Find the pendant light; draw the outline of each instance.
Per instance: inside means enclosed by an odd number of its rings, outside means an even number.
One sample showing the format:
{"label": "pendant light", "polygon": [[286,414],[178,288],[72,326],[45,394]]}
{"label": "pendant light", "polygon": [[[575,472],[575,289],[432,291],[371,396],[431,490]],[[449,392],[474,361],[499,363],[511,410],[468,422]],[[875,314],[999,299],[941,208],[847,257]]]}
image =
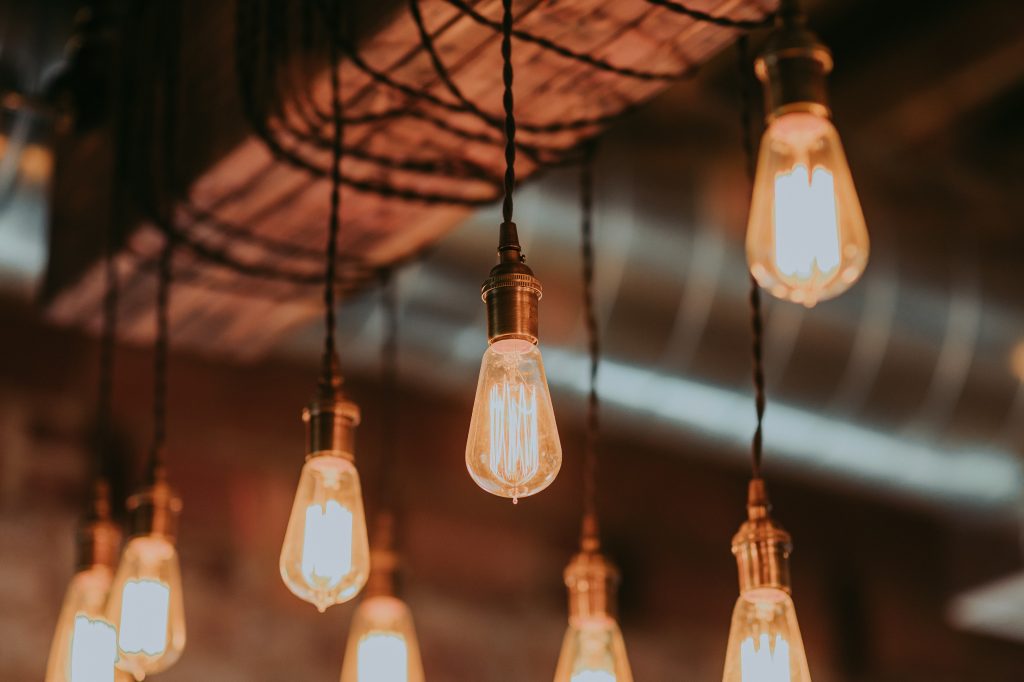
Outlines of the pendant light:
{"label": "pendant light", "polygon": [[340,682],[424,682],[424,673],[418,641],[410,608],[396,593],[396,575],[398,568],[398,553],[396,549],[396,516],[393,510],[396,484],[399,479],[396,442],[399,415],[396,383],[398,342],[398,313],[394,287],[390,273],[385,273],[382,280],[382,307],[386,323],[386,331],[381,348],[381,403],[390,407],[389,417],[381,428],[380,491],[381,510],[377,514],[371,551],[372,570],[363,600],[355,612],[350,629]]}
{"label": "pendant light", "polygon": [[330,3],[330,73],[333,127],[330,208],[324,289],[325,339],[320,380],[316,396],[302,414],[307,430],[306,461],[302,470],[280,556],[279,567],[284,584],[298,597],[313,604],[321,613],[332,605],[347,602],[356,596],[366,583],[371,568],[365,516],[359,475],[354,462],[354,436],[360,417],[360,409],[343,395],[335,337],[335,300],[337,245],[340,228],[341,176],[343,129],[340,75],[341,65],[337,3]]}
{"label": "pendant light", "polygon": [[168,482],[165,453],[167,360],[169,339],[168,310],[173,250],[173,238],[169,234],[160,258],[157,306],[157,330],[154,354],[154,437],[149,456],[145,484],[126,501],[130,517],[129,538],[122,554],[107,606],[107,618],[118,627],[118,666],[140,680],[147,675],[164,671],[176,662],[184,649],[186,639],[184,604],[176,538],[182,501]]}
{"label": "pendant light", "polygon": [[77,530],[77,565],[67,590],[59,616],[47,663],[45,682],[111,681],[115,679],[115,666],[118,656],[116,627],[106,617],[104,610],[114,576],[121,542],[121,530],[111,517],[110,488],[107,477],[109,462],[107,452],[111,445],[111,406],[113,359],[116,330],[117,285],[111,249],[109,243],[105,257],[106,293],[104,297],[99,380],[97,437],[94,447],[95,456],[93,493],[89,507]]}
{"label": "pendant light", "polygon": [[759,284],[776,297],[809,306],[843,293],[858,280],[868,263],[869,239],[862,210],[839,136],[833,124],[828,104],[826,78],[833,64],[830,52],[808,28],[798,0],[782,0],[773,32],[761,56],[755,62],[755,72],[764,85],[768,125],[762,138],[750,210],[746,246],[749,268]]}
{"label": "pendant light", "polygon": [[[752,352],[756,423],[751,445],[752,473],[748,488],[747,519],[732,539],[732,550],[738,565],[740,593],[733,611],[722,682],[810,682],[809,670],[791,592],[789,557],[792,550],[791,536],[772,518],[771,507],[762,475],[763,423],[766,399],[763,364],[763,329],[759,283],[751,275],[749,299],[752,331]],[[753,172],[753,149],[749,134],[748,107],[744,105],[742,116],[748,171]],[[746,37],[739,40],[741,66],[746,63]],[[741,87],[746,105],[745,89]]]}
{"label": "pendant light", "polygon": [[596,478],[599,401],[596,385],[599,362],[599,336],[593,297],[594,261],[592,242],[592,178],[593,148],[588,144],[581,172],[583,290],[590,365],[584,468],[584,505],[580,549],[565,569],[564,578],[569,594],[569,626],[565,635],[553,682],[632,682],[632,675],[623,639],[616,617],[616,596],[619,574],[615,566],[600,550],[599,528],[596,504]]}
{"label": "pendant light", "polygon": [[513,192],[515,184],[515,122],[513,112],[513,71],[511,59],[512,1],[503,0],[502,40],[505,128],[505,162],[503,220],[499,230],[498,261],[481,287],[481,296],[487,307],[488,347],[483,357],[470,425],[466,451],[467,467],[474,481],[487,492],[514,500],[538,493],[552,483],[561,467],[562,453],[541,354],[538,345],[538,307],[542,292],[541,284],[525,262],[513,217]]}

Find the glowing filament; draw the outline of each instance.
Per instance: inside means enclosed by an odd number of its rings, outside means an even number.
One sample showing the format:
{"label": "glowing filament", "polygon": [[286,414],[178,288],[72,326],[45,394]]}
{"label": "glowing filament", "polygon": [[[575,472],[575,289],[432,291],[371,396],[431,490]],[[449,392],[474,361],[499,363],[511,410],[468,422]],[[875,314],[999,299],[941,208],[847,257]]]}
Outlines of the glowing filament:
{"label": "glowing filament", "polygon": [[145,579],[143,580],[130,580],[125,583],[123,591],[121,616],[119,630],[119,644],[122,651],[133,654],[142,652],[150,656],[158,656],[166,650],[170,594],[170,590],[167,584],[161,581]]}
{"label": "glowing filament", "polygon": [[84,615],[80,614],[75,617],[71,646],[70,671],[69,682],[112,682],[114,678],[114,668],[117,658],[117,635],[113,626],[102,620],[94,620]]}
{"label": "glowing filament", "polygon": [[571,682],[616,682],[616,677],[614,673],[602,670],[582,670],[572,675]]}
{"label": "glowing filament", "polygon": [[305,528],[302,557],[302,572],[307,581],[312,585],[320,584],[326,581],[326,588],[333,588],[352,570],[353,530],[353,515],[351,511],[334,500],[328,500],[325,505],[311,504],[306,508]]}
{"label": "glowing filament", "polygon": [[370,633],[361,639],[358,646],[358,682],[408,682],[408,648],[404,637],[391,632],[377,631]]}
{"label": "glowing filament", "polygon": [[535,388],[521,383],[516,384],[504,383],[492,385],[489,397],[490,419],[490,441],[489,468],[494,475],[506,484],[513,487],[520,485],[534,476],[538,471],[540,462],[539,453],[537,399]]}
{"label": "glowing filament", "polygon": [[742,642],[740,649],[742,682],[790,682],[791,678],[790,669],[790,652],[788,642],[780,635],[775,636],[774,650],[770,648],[768,633],[762,633],[759,638],[759,643],[755,644],[755,640],[749,637]]}
{"label": "glowing filament", "polygon": [[820,273],[828,274],[840,266],[839,228],[833,175],[828,169],[818,167],[810,174],[806,165],[796,164],[789,173],[778,173],[775,178],[775,252],[778,271],[784,275],[801,279],[809,279]]}

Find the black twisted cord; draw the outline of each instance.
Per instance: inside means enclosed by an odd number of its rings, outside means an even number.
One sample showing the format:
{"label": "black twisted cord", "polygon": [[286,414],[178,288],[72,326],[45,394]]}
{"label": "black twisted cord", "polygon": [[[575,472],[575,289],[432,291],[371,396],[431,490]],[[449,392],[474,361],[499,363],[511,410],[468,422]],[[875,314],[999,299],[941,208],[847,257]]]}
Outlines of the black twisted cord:
{"label": "black twisted cord", "polygon": [[[752,478],[761,479],[761,469],[763,445],[763,424],[766,402],[763,357],[763,324],[760,287],[751,273],[749,299],[752,336],[752,378],[755,394],[756,425],[751,444],[752,464]],[[750,71],[749,43],[746,35],[741,35],[737,41],[738,68],[742,141],[748,178],[752,186],[756,170],[756,153],[754,139],[751,132],[752,102]]]}
{"label": "black twisted cord", "polygon": [[593,212],[594,161],[595,143],[589,142],[585,147],[580,172],[581,224],[581,251],[583,303],[590,364],[589,369],[589,387],[586,419],[583,502],[584,522],[584,541],[589,534],[595,541],[597,537],[597,446],[599,430],[599,396],[597,387],[600,353],[600,336],[595,306],[594,287]]}
{"label": "black twisted cord", "polygon": [[[94,473],[98,479],[104,479],[108,476],[109,452],[111,448],[113,413],[113,386],[119,293],[119,284],[115,261],[114,226],[113,222],[107,226],[107,233],[105,239],[104,268],[105,289],[102,304],[102,322],[99,358],[99,374],[97,404],[96,460]],[[118,214],[117,203],[112,209]],[[115,202],[118,193],[115,189]]]}
{"label": "black twisted cord", "polygon": [[337,248],[341,217],[341,169],[343,154],[343,127],[341,83],[341,56],[339,45],[341,0],[334,0],[326,18],[330,22],[331,32],[329,43],[330,66],[331,105],[333,117],[333,136],[331,177],[330,210],[324,283],[325,335],[322,375],[322,387],[333,392],[337,377],[337,350],[335,334],[336,318],[335,288],[337,257]]}
{"label": "black twisted cord", "polygon": [[501,51],[503,63],[502,77],[503,83],[503,97],[505,144],[505,158],[506,168],[504,178],[504,195],[502,205],[503,223],[513,223],[513,193],[515,185],[515,169],[516,149],[515,144],[516,124],[514,114],[513,75],[513,68],[511,60],[511,36],[513,19],[512,10],[512,0],[502,0],[503,9]]}
{"label": "black twisted cord", "polygon": [[[573,50],[557,43],[550,39],[535,35],[523,30],[514,29],[512,34],[516,39],[538,45],[542,48],[565,58],[577,61],[597,69],[622,76],[644,81],[672,81],[687,77],[693,68],[689,65],[677,72],[661,72],[647,71],[614,65],[593,55]],[[497,31],[501,30],[501,22],[491,20],[481,14],[472,6],[463,0],[444,0],[477,23]]]}
{"label": "black twisted cord", "polygon": [[740,29],[746,31],[765,27],[771,24],[774,18],[774,14],[769,14],[762,18],[754,20],[736,19],[715,15],[699,10],[693,9],[673,0],[646,0],[651,4],[664,8],[674,13],[682,15],[698,21],[726,28]]}
{"label": "black twisted cord", "polygon": [[160,478],[165,467],[165,459],[164,448],[166,441],[167,397],[167,371],[169,347],[169,295],[172,282],[172,264],[174,245],[172,238],[168,235],[159,260],[156,308],[156,335],[154,347],[153,440],[150,456],[149,481],[153,483]]}

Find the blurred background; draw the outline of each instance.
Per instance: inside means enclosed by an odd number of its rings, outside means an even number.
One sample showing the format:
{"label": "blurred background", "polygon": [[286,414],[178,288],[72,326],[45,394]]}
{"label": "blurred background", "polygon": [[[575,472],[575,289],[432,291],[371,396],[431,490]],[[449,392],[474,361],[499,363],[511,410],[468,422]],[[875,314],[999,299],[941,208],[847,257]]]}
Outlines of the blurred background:
{"label": "blurred background", "polygon": [[[188,0],[175,9],[173,29],[157,3],[5,2],[0,10],[0,573],[0,680],[39,681],[74,554],[74,527],[89,490],[89,441],[95,421],[104,234],[115,221],[121,298],[113,399],[122,497],[138,479],[152,429],[153,262],[164,236],[141,206],[175,196],[174,222],[181,231],[172,295],[168,443],[170,478],[185,500],[180,541],[190,642],[181,661],[159,680],[336,680],[353,605],[336,606],[323,615],[287,593],[276,560],[304,454],[301,410],[314,392],[323,331],[318,288],[293,277],[252,276],[253,268],[316,277],[327,223],[328,182],[276,157],[251,123],[267,112],[290,144],[303,141],[279,123],[298,120],[300,106],[243,88],[273,43],[278,64],[297,64],[286,85],[326,111],[326,71],[309,60],[296,22],[304,4],[261,0],[250,8]],[[765,470],[779,521],[792,533],[794,596],[815,681],[992,682],[1020,680],[1024,669],[1024,559],[1021,532],[1024,422],[1024,202],[1024,4],[1010,0],[823,0],[807,3],[811,23],[835,54],[831,100],[872,236],[871,263],[850,293],[812,309],[766,300]],[[703,23],[640,0],[517,0],[517,27],[621,66],[665,74],[700,66],[693,77],[644,79],[613,73],[516,41],[517,114],[529,124],[621,113],[606,124],[550,134],[523,130],[524,142],[564,149],[599,136],[595,170],[596,293],[603,346],[599,502],[607,550],[622,569],[621,622],[637,681],[714,680],[720,676],[737,585],[730,539],[743,518],[753,409],[744,235],[749,190],[741,141],[741,90],[734,30]],[[516,219],[531,266],[544,283],[540,338],[566,460],[549,491],[515,505],[479,491],[464,469],[465,436],[487,327],[478,288],[492,263],[500,214],[489,177],[502,169],[500,147],[450,136],[432,118],[486,133],[478,119],[396,93],[354,65],[350,53],[342,73],[349,115],[405,106],[414,116],[349,126],[345,139],[355,149],[398,158],[462,158],[460,173],[378,168],[354,151],[345,162],[351,177],[455,198],[449,202],[407,200],[344,187],[340,353],[349,393],[364,409],[356,453],[371,513],[384,476],[401,491],[403,594],[414,612],[428,680],[448,682],[516,682],[551,679],[565,626],[566,600],[561,573],[577,544],[587,363],[580,288],[578,167],[522,155]],[[500,57],[495,32],[445,0],[421,0],[424,22],[455,83],[486,111],[499,112]],[[362,60],[394,80],[449,98],[424,49],[404,2],[354,2],[350,23]],[[399,396],[382,395],[379,356],[385,327],[376,272],[391,267],[400,304]],[[739,18],[759,19],[776,8],[772,0],[689,0],[692,8]],[[397,433],[398,462],[378,467],[388,431]],[[483,17],[498,18],[500,2],[468,2]],[[305,157],[321,163],[327,151],[309,144]]]}

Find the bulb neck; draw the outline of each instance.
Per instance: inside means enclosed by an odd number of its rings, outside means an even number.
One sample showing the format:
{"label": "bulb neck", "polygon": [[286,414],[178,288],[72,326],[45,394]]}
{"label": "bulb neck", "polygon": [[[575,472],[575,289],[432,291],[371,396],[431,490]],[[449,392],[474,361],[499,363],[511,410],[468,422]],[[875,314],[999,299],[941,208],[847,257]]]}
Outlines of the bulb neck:
{"label": "bulb neck", "polygon": [[570,622],[584,621],[590,619],[615,616],[617,611],[616,594],[619,578],[619,571],[601,552],[584,550],[574,556],[565,570],[564,577],[569,596],[569,614]]}
{"label": "bulb neck", "polygon": [[122,536],[121,528],[112,521],[109,483],[101,478],[96,481],[88,515],[83,519],[77,531],[77,559],[76,570],[80,571],[95,566],[103,566],[112,570],[116,568]]}
{"label": "bulb neck", "polygon": [[833,67],[833,59],[830,51],[806,25],[806,17],[796,2],[785,2],[780,7],[774,31],[767,40],[764,50],[755,61],[755,72],[764,86],[765,108],[769,122],[784,114],[796,111],[810,112],[823,117],[830,117],[827,83],[827,77]]}
{"label": "bulb neck", "polygon": [[490,343],[505,339],[524,339],[536,344],[538,340],[538,311],[542,290],[540,282],[526,264],[518,239],[515,223],[508,222],[501,225],[498,253],[498,261],[481,287],[481,297],[487,306],[488,338]]}
{"label": "bulb neck", "polygon": [[317,395],[304,410],[302,417],[306,425],[306,453],[310,456],[323,452],[329,452],[354,460],[355,427],[360,423],[360,412],[358,406],[344,397],[340,387],[341,383],[340,378],[335,378],[329,383],[322,382]]}
{"label": "bulb neck", "polygon": [[763,480],[758,477],[750,482],[748,493],[748,520],[742,524],[732,541],[732,552],[736,558],[738,566],[740,593],[762,588],[775,588],[790,593],[789,556],[792,550],[791,536],[771,519],[770,512],[771,508]]}
{"label": "bulb neck", "polygon": [[154,483],[138,491],[126,500],[130,518],[129,525],[131,537],[148,536],[162,536],[173,543],[177,536],[179,516],[182,508],[182,500],[169,485],[161,469]]}

